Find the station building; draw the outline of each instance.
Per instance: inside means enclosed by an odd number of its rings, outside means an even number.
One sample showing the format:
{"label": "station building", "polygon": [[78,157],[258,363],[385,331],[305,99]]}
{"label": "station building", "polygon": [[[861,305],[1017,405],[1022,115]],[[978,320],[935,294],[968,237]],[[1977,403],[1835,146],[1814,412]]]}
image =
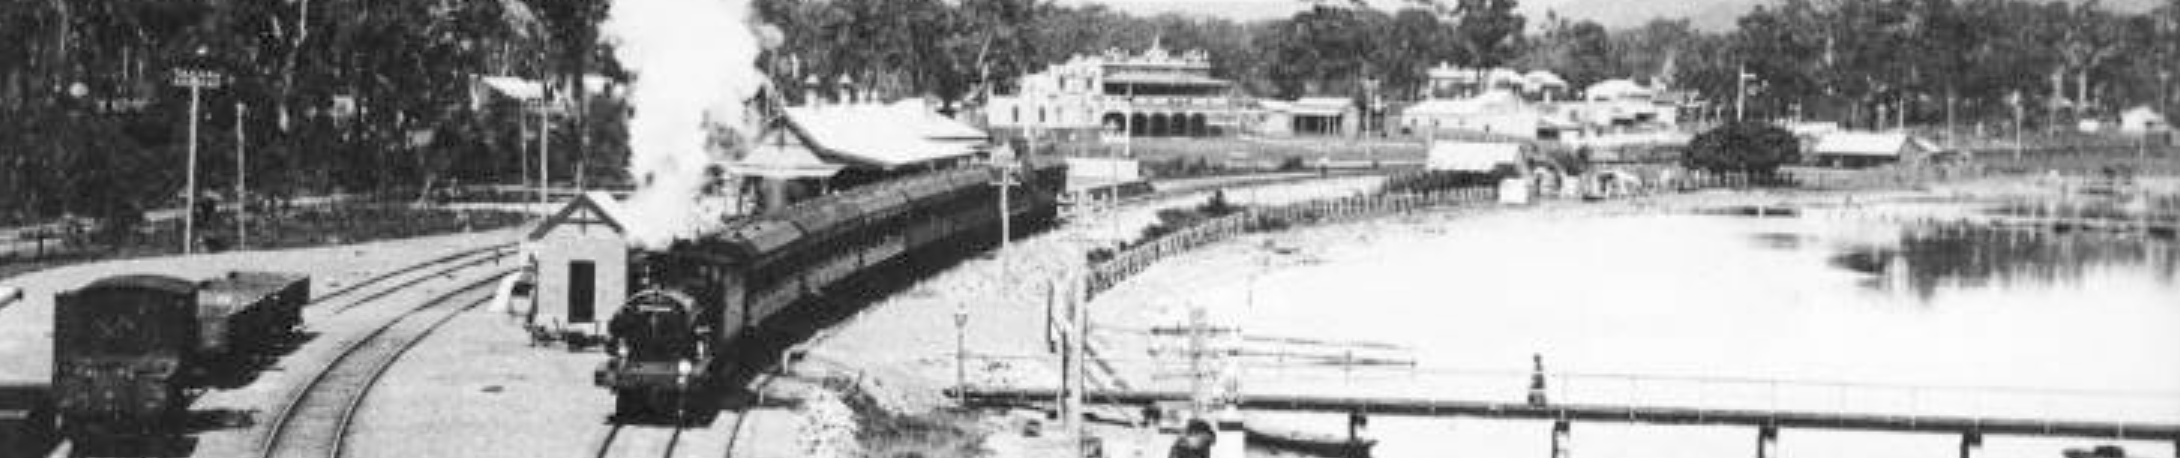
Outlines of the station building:
{"label": "station building", "polygon": [[1233,83],[1212,76],[1208,55],[1200,50],[1174,55],[1156,43],[1138,55],[1114,49],[1097,56],[1078,56],[1039,73],[1023,76],[1015,93],[993,96],[985,110],[987,125],[998,135],[1017,136],[1033,131],[1042,138],[1067,141],[1090,140],[1105,132],[1124,132],[1133,137],[1200,137],[1230,134],[1245,128],[1252,108],[1240,97]]}

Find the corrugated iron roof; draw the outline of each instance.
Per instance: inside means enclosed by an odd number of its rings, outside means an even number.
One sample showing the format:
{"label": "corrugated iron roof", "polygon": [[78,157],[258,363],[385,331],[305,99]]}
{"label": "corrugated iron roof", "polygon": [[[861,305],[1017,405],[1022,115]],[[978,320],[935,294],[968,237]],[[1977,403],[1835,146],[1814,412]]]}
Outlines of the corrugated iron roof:
{"label": "corrugated iron roof", "polygon": [[912,102],[889,105],[871,105],[861,104],[791,107],[786,109],[788,121],[818,153],[851,162],[883,168],[889,168],[974,155],[987,146],[990,136],[983,131],[929,111]]}

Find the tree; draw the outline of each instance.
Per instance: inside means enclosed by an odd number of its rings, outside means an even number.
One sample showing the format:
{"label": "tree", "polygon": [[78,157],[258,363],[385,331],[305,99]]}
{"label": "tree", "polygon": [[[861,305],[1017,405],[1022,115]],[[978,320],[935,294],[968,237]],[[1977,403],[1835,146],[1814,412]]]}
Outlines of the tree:
{"label": "tree", "polygon": [[1391,26],[1380,29],[1381,37],[1375,41],[1380,44],[1374,54],[1375,67],[1381,72],[1388,91],[1401,98],[1414,98],[1419,93],[1429,66],[1441,61],[1450,60],[1460,54],[1450,45],[1453,41],[1451,30],[1436,13],[1421,8],[1409,7],[1400,10],[1393,16]]}
{"label": "tree", "polygon": [[1547,29],[1542,37],[1529,41],[1527,49],[1519,60],[1523,67],[1548,69],[1562,76],[1572,87],[1582,88],[1623,73],[1618,70],[1612,47],[1611,36],[1602,25],[1592,21],[1569,21],[1552,14],[1547,20]]}
{"label": "tree", "polygon": [[1525,25],[1525,20],[1516,10],[1517,0],[1459,0],[1455,11],[1460,16],[1456,28],[1468,49],[1468,54],[1474,58],[1473,64],[1482,67],[1496,67],[1512,59],[1514,55],[1513,42]]}
{"label": "tree", "polygon": [[1714,172],[1729,172],[1762,175],[1773,174],[1779,167],[1800,161],[1799,140],[1789,131],[1769,123],[1759,122],[1731,122],[1698,135],[1692,140],[1688,154],[1683,158],[1683,165],[1689,168]]}

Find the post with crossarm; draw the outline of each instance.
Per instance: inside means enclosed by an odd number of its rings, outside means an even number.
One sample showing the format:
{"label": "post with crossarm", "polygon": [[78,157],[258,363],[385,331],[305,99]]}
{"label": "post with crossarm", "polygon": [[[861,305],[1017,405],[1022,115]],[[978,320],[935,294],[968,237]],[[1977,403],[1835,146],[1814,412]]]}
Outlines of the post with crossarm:
{"label": "post with crossarm", "polygon": [[[224,83],[224,75],[210,69],[183,68],[176,70],[173,76],[173,85],[190,89],[187,155],[185,177],[182,242],[182,253],[187,254],[193,253],[194,242],[194,214],[196,198],[196,179],[199,121],[202,90],[219,87]],[[201,56],[208,52],[203,48],[198,48],[197,53]]]}

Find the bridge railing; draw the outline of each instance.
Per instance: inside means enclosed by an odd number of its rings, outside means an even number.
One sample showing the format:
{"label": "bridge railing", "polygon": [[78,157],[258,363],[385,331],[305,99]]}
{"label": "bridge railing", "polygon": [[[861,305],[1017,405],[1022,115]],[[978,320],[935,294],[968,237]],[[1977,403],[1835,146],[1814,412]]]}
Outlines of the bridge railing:
{"label": "bridge railing", "polygon": [[[1544,372],[1544,402],[1548,405],[1582,406],[1636,410],[1681,409],[1760,415],[1772,413],[1876,417],[1908,421],[1924,418],[2136,424],[2144,426],[2180,424],[2180,391],[2109,390],[1989,385],[1958,385],[1785,378],[1548,371]],[[1254,359],[1238,364],[1245,397],[1271,399],[1296,396],[1368,399],[1377,403],[1452,401],[1513,404],[1528,404],[1534,372],[1519,370],[1400,366],[1346,366],[1322,363],[1286,363]],[[1140,392],[1187,392],[1189,363],[1181,359],[1115,356],[1100,361],[1129,386]],[[972,354],[970,361],[1054,361],[1054,356]],[[1015,384],[972,377],[967,383],[973,388],[991,382],[1010,386]]]}

